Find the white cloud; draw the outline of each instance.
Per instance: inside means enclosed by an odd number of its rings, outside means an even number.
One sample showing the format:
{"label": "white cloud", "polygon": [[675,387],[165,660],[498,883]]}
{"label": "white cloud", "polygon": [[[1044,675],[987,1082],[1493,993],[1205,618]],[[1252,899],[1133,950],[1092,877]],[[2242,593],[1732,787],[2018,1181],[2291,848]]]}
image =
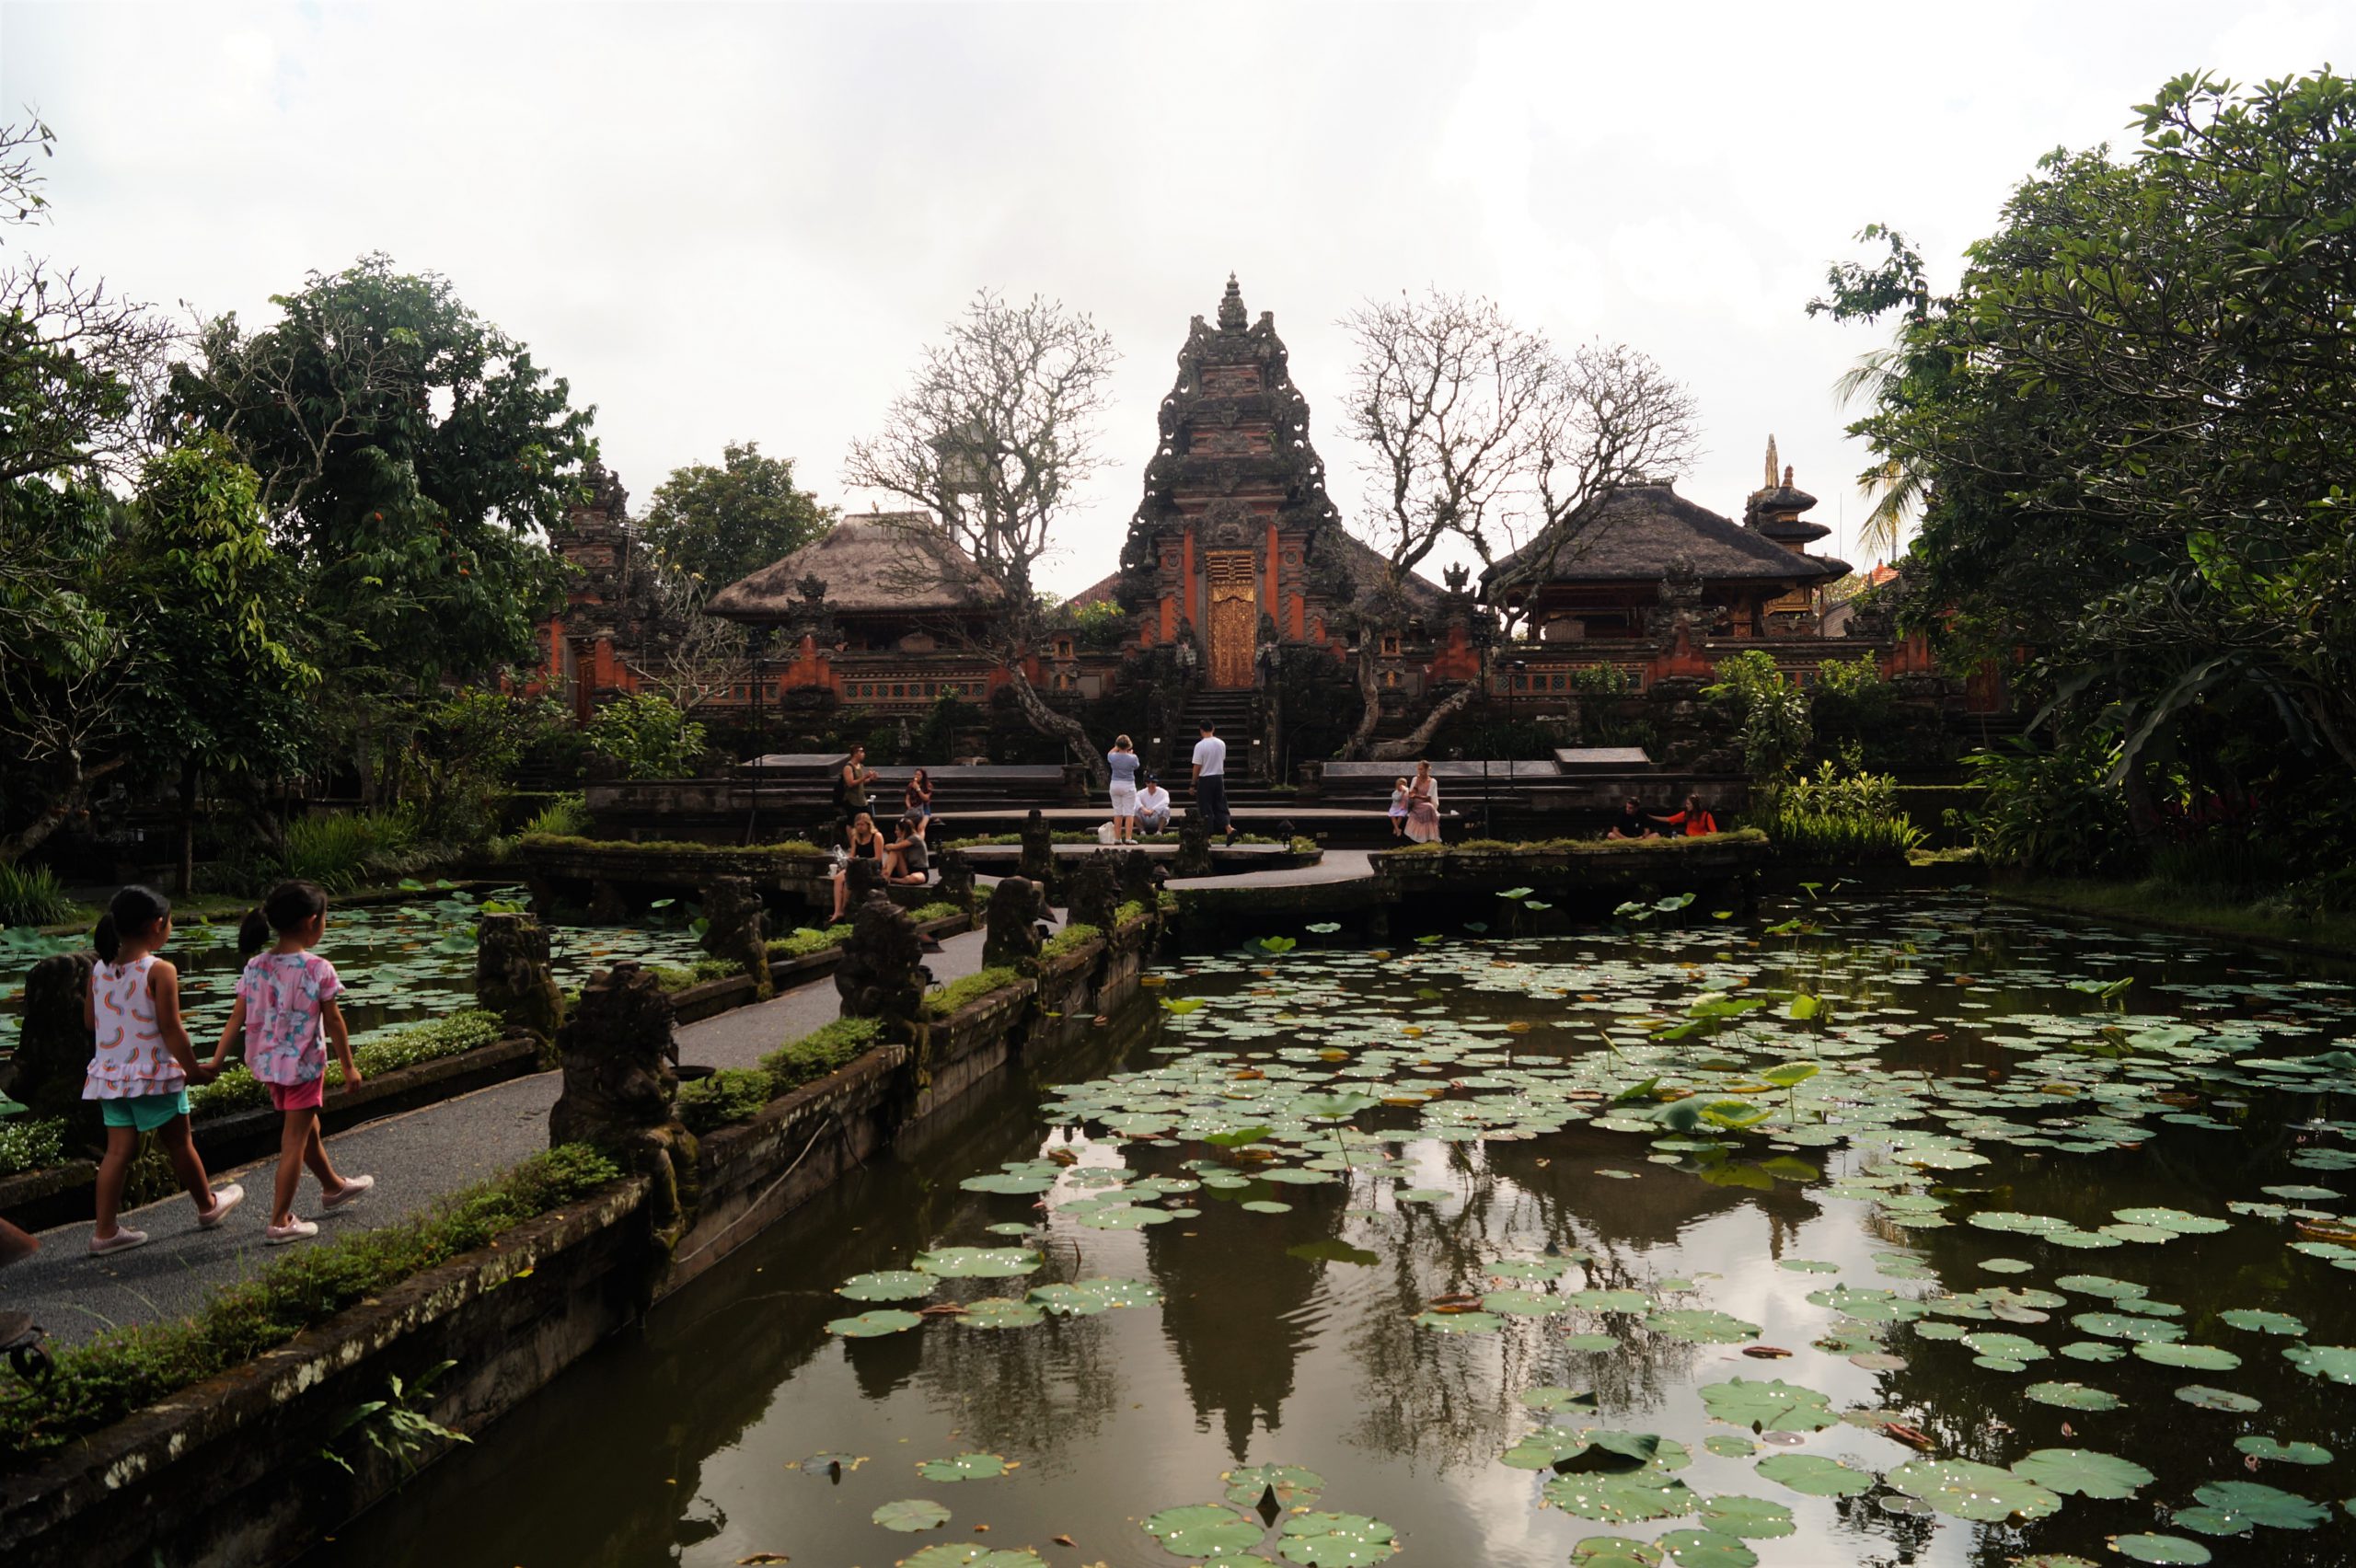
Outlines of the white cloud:
{"label": "white cloud", "polygon": [[1056,294],[1095,314],[1126,352],[1102,444],[1113,465],[1066,536],[1055,585],[1076,588],[1110,569],[1186,325],[1237,269],[1252,308],[1276,311],[1346,514],[1358,495],[1334,412],[1349,367],[1337,317],[1361,297],[1434,284],[1494,293],[1514,315],[1569,340],[1601,335],[1641,346],[1695,387],[1710,454],[1681,488],[1721,511],[1738,510],[1771,429],[1833,521],[1863,455],[1845,443],[1830,384],[1875,335],[1807,320],[1800,308],[1856,227],[1877,218],[1906,227],[1946,273],[2037,155],[2055,144],[2126,144],[2129,109],[2174,73],[2206,64],[2247,80],[2356,58],[2356,9],[2334,5],[2168,4],[1992,5],[1969,11],[1875,6],[0,6],[0,98],[38,105],[60,133],[51,229],[13,237],[155,299],[265,315],[267,296],[373,248],[439,272],[595,404],[609,460],[641,497],[671,468],[744,437],[800,459],[804,481],[835,497],[845,445],[874,422],[924,342],[978,285]]}

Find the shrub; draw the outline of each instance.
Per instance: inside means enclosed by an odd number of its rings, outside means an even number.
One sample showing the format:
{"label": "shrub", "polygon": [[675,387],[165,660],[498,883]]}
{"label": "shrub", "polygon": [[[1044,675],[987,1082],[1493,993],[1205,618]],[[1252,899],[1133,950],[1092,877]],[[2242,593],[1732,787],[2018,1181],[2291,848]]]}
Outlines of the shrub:
{"label": "shrub", "polygon": [[56,1355],[52,1375],[40,1383],[10,1378],[0,1385],[0,1465],[16,1465],[66,1446],[195,1382],[241,1365],[360,1301],[487,1243],[501,1234],[616,1180],[621,1174],[610,1161],[583,1146],[561,1146],[390,1225],[322,1240],[277,1262],[255,1278],[216,1291],[194,1315],[177,1320],[115,1330]]}
{"label": "shrub", "polygon": [[0,1177],[60,1164],[66,1159],[66,1136],[69,1124],[64,1118],[33,1118],[15,1117],[0,1121]]}
{"label": "shrub", "polygon": [[1101,928],[1087,923],[1070,922],[1043,944],[1042,958],[1053,958],[1072,951],[1103,936]]}
{"label": "shrub", "polygon": [[569,837],[584,834],[592,824],[583,795],[573,794],[562,796],[544,806],[525,824],[523,831],[525,835],[556,837]]}
{"label": "shrub", "polygon": [[910,911],[911,918],[919,924],[950,917],[967,915],[968,911],[962,905],[943,900],[922,905]]}
{"label": "shrub", "polygon": [[1813,741],[1810,705],[1806,694],[1786,683],[1772,654],[1753,648],[1722,658],[1715,666],[1715,682],[1703,688],[1703,695],[1726,704],[1739,717],[1746,767],[1756,782],[1771,785],[1784,778],[1807,753]]}
{"label": "shrub", "polygon": [[2101,876],[2132,870],[2141,855],[2123,795],[2107,778],[2116,749],[2115,737],[2089,732],[2058,751],[2045,752],[2019,740],[2001,749],[1978,751],[1963,758],[1985,791],[1981,809],[1968,816],[1974,844],[1988,861],[2047,874]]}
{"label": "shrub", "polygon": [[54,870],[47,867],[29,867],[19,863],[0,863],[0,926],[37,926],[61,924],[75,919],[81,911],[65,892]]}
{"label": "shrub", "polygon": [[841,945],[851,935],[852,926],[847,922],[822,928],[801,928],[782,938],[769,940],[765,946],[771,954],[791,957],[806,956]]}
{"label": "shrub", "polygon": [[706,1134],[722,1125],[752,1118],[773,1098],[770,1074],[763,1068],[721,1068],[707,1076],[682,1083],[677,1093],[677,1112],[680,1121],[697,1135]]}
{"label": "shrub", "polygon": [[1844,774],[1828,761],[1814,773],[1763,791],[1752,816],[1784,855],[1843,864],[1879,860],[1902,860],[1925,836],[1899,808],[1896,780],[1890,776],[1859,772]]}
{"label": "shrub", "polygon": [[[495,1043],[504,1035],[504,1022],[495,1014],[479,1009],[467,1009],[443,1018],[400,1027],[352,1043],[353,1058],[364,1078],[460,1054]],[[228,1066],[214,1082],[189,1089],[192,1116],[221,1114],[269,1102],[268,1090],[240,1063]],[[325,1073],[331,1088],[342,1084],[341,1065],[330,1057]]]}
{"label": "shrub", "polygon": [[1145,917],[1150,912],[1145,902],[1133,900],[1122,903],[1116,908],[1114,915],[1114,926],[1116,929]]}
{"label": "shrub", "polygon": [[686,966],[657,964],[646,966],[665,992],[677,991],[715,980],[730,978],[744,973],[734,963],[717,957],[705,957]]}
{"label": "shrub", "polygon": [[309,880],[332,892],[348,891],[371,880],[394,880],[423,869],[431,858],[420,849],[413,826],[406,814],[395,812],[320,813],[295,818],[287,824],[278,870],[285,878]]}
{"label": "shrub", "polygon": [[761,1059],[761,1066],[771,1074],[772,1093],[779,1096],[842,1068],[861,1055],[875,1043],[882,1025],[873,1019],[842,1019],[784,1045]]}
{"label": "shrub", "polygon": [[618,763],[631,778],[677,778],[692,775],[700,764],[704,750],[704,727],[667,699],[652,694],[633,693],[617,697],[601,709],[584,732],[591,748]]}
{"label": "shrub", "polygon": [[1007,967],[992,967],[952,982],[924,997],[922,1006],[928,1017],[946,1018],[973,1002],[994,992],[1018,985],[1023,979],[1016,970]]}
{"label": "shrub", "polygon": [[711,844],[696,841],[647,840],[600,840],[579,836],[546,834],[534,831],[524,834],[521,842],[525,848],[649,852],[675,855],[742,856],[766,854],[784,856],[821,856],[826,852],[804,839],[784,839],[750,847]]}

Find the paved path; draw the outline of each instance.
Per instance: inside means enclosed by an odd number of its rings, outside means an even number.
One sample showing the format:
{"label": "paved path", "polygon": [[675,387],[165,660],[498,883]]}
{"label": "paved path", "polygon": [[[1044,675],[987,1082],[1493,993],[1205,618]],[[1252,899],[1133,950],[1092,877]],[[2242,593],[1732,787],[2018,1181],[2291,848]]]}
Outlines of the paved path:
{"label": "paved path", "polygon": [[1245,887],[1300,886],[1374,882],[1374,873],[1368,850],[1359,849],[1326,849],[1317,863],[1288,869],[1265,870],[1236,875],[1168,879],[1165,885],[1170,891],[1182,893],[1191,890],[1228,890]]}
{"label": "paved path", "polygon": [[[114,1326],[164,1320],[191,1313],[214,1289],[249,1278],[289,1251],[262,1242],[275,1159],[214,1173],[216,1188],[233,1180],[244,1185],[248,1199],[216,1232],[199,1230],[191,1204],[181,1194],[124,1216],[124,1222],[151,1235],[146,1247],[101,1258],[87,1256],[88,1222],[62,1226],[41,1233],[42,1251],[30,1260],[0,1271],[0,1309],[29,1310],[59,1343],[71,1343]],[[548,1147],[548,1114],[559,1093],[560,1073],[536,1074],[347,1130],[328,1138],[330,1157],[342,1172],[374,1174],[378,1184],[366,1199],[323,1216],[317,1210],[317,1188],[306,1175],[296,1212],[320,1220],[322,1238],[396,1221],[445,1194],[489,1177]],[[830,976],[787,991],[768,1002],[732,1010],[678,1030],[682,1063],[738,1067],[837,1018],[837,996]],[[978,930],[948,939],[926,961],[936,980],[944,983],[978,971],[983,938]]]}

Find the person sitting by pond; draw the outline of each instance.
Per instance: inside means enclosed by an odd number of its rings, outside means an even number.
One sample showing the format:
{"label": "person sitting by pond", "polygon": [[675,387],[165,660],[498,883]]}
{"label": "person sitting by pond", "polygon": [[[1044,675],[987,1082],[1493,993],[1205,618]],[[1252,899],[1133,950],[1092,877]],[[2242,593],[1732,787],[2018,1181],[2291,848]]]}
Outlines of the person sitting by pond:
{"label": "person sitting by pond", "polygon": [[898,819],[894,838],[884,850],[884,863],[887,882],[920,886],[930,881],[929,856],[923,836],[923,819],[913,814]]}
{"label": "person sitting by pond", "polygon": [[1718,831],[1714,815],[1700,804],[1697,796],[1688,795],[1680,812],[1667,816],[1650,815],[1650,821],[1670,826],[1682,826],[1684,836],[1697,836],[1715,834]]}
{"label": "person sitting by pond", "polygon": [[884,859],[885,842],[868,813],[862,811],[854,815],[845,834],[846,845],[843,862],[830,873],[833,888],[833,909],[829,924],[842,921],[848,905],[848,872],[849,860],[862,859],[874,859],[881,865]]}
{"label": "person sitting by pond", "polygon": [[1159,783],[1157,776],[1147,774],[1137,796],[1136,825],[1143,834],[1157,835],[1168,829],[1171,821],[1172,806],[1170,793]]}
{"label": "person sitting by pond", "polygon": [[1138,803],[1136,782],[1140,761],[1127,734],[1117,736],[1106,757],[1110,777],[1109,793],[1113,815],[1114,845],[1135,843]]}
{"label": "person sitting by pond", "polygon": [[837,806],[847,823],[870,810],[867,788],[880,777],[865,765],[865,749],[863,745],[854,745],[840,770],[836,792]]}
{"label": "person sitting by pond", "polygon": [[1404,836],[1415,843],[1436,843],[1441,838],[1441,825],[1438,812],[1438,790],[1428,761],[1418,761],[1413,779],[1408,781],[1408,798]]}
{"label": "person sitting by pond", "polygon": [[1404,826],[1410,809],[1410,783],[1406,778],[1395,778],[1388,813],[1394,838],[1403,837]]}
{"label": "person sitting by pond", "polygon": [[1620,815],[1607,835],[1609,838],[1631,840],[1659,836],[1649,824],[1638,801],[1633,796],[1624,800]]}

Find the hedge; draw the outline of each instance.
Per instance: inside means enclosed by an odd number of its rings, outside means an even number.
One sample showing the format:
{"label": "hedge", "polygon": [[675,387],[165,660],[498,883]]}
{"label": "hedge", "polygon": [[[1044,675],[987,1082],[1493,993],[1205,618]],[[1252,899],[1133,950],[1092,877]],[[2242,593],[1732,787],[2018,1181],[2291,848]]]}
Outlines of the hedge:
{"label": "hedge", "polygon": [[946,1018],[978,998],[1021,983],[1022,975],[1011,967],[992,967],[952,982],[922,997],[922,1009],[929,1017]]}
{"label": "hedge", "polygon": [[702,1134],[729,1124],[750,1119],[772,1101],[848,1066],[873,1045],[881,1027],[877,1020],[844,1018],[788,1043],[762,1057],[757,1067],[722,1069],[682,1084],[676,1100],[679,1118],[692,1131]]}
{"label": "hedge", "polygon": [[[504,1035],[504,1025],[497,1014],[479,1009],[467,1009],[437,1020],[404,1026],[352,1043],[352,1055],[364,1078],[421,1063],[457,1055],[495,1043]],[[213,1083],[190,1087],[191,1115],[218,1114],[269,1103],[268,1090],[240,1063],[227,1066]],[[330,1058],[326,1070],[329,1086],[342,1084],[341,1065]]]}

